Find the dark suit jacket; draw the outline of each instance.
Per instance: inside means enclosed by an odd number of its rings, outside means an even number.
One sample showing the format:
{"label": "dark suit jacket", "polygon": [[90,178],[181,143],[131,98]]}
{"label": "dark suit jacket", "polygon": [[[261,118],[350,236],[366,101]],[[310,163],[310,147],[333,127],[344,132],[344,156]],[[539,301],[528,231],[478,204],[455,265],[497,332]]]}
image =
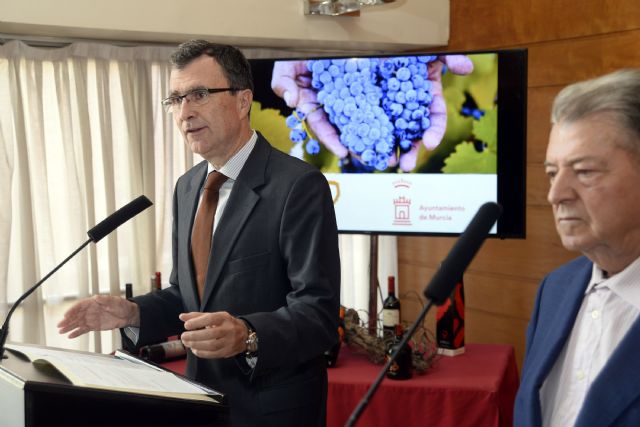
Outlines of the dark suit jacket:
{"label": "dark suit jacket", "polygon": [[[541,426],[541,406],[538,392],[569,337],[586,289],[591,277],[592,263],[586,257],[580,257],[549,274],[543,281],[538,291],[537,298],[527,332],[527,347],[520,386],[516,399],[514,415],[514,426]],[[576,420],[576,427],[640,426],[640,321],[636,321],[621,342],[592,384]]]}
{"label": "dark suit jacket", "polygon": [[225,311],[245,319],[253,326],[259,338],[259,358],[254,370],[250,370],[243,355],[228,359],[199,359],[188,353],[187,375],[228,394],[233,425],[256,425],[302,426],[323,425],[325,420],[327,383],[323,352],[337,341],[340,269],[335,215],[328,182],[318,169],[273,148],[260,134],[255,146],[235,183],[214,235],[203,300],[198,300],[190,249],[191,230],[207,168],[206,161],[198,164],[179,179],[175,188],[173,207],[173,268],[168,289],[136,298],[141,316],[139,346],[181,333],[183,329],[177,315],[182,312],[210,312]]}

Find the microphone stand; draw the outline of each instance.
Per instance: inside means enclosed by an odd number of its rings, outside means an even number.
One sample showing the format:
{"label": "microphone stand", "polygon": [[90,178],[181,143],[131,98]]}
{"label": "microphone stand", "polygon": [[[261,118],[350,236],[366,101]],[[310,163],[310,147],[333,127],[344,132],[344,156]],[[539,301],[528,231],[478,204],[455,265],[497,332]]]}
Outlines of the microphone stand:
{"label": "microphone stand", "polygon": [[406,344],[433,304],[441,305],[452,292],[457,279],[462,275],[486,238],[489,231],[502,212],[501,206],[493,202],[488,202],[481,206],[455,244],[431,280],[424,293],[427,298],[427,304],[423,309],[416,320],[407,332],[364,397],[359,403],[347,423],[347,427],[353,426],[383,379],[390,366],[396,359],[400,351]]}
{"label": "microphone stand", "polygon": [[122,207],[88,231],[89,239],[85,242],[69,256],[19,298],[13,305],[10,310],[0,331],[0,362],[4,357],[4,348],[8,334],[8,329],[9,321],[13,313],[22,301],[35,291],[38,287],[67,262],[92,241],[96,243],[121,225],[141,212],[153,204],[146,196],[142,195]]}
{"label": "microphone stand", "polygon": [[7,358],[4,354],[6,340],[8,336],[9,322],[12,315],[15,310],[20,304],[20,303],[30,295],[45,281],[79,252],[93,240],[90,238],[85,242],[64,260],[20,297],[12,306],[0,331],[0,360]]}
{"label": "microphone stand", "polygon": [[407,343],[417,328],[422,322],[424,318],[434,303],[431,299],[427,299],[427,303],[411,326],[404,335],[402,339],[370,387],[365,395],[358,404],[345,425],[345,427],[353,427],[361,415],[384,378],[386,373],[397,358],[398,355]]}

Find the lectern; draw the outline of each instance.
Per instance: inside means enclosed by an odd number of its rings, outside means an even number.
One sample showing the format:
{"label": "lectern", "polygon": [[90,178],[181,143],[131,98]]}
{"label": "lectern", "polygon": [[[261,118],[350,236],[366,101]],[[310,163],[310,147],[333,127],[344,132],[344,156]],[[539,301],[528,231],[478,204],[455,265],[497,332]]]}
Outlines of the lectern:
{"label": "lectern", "polygon": [[72,384],[54,368],[34,364],[9,351],[5,351],[6,359],[0,361],[0,425],[7,427],[74,426],[101,426],[110,427],[133,426],[137,427],[148,426],[155,427],[164,426],[179,427],[188,426],[199,427],[228,426],[228,407],[213,400],[208,401],[152,396],[135,393],[76,386]]}

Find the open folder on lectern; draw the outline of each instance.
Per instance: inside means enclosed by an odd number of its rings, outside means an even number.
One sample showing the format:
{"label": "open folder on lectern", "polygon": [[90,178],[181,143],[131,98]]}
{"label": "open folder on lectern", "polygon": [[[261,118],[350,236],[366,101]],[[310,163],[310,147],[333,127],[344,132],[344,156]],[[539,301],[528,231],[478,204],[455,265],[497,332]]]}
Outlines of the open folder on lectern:
{"label": "open folder on lectern", "polygon": [[156,396],[171,397],[181,399],[196,400],[223,403],[224,397],[222,393],[173,373],[123,352],[119,351],[112,355],[74,351],[33,345],[8,343],[6,349],[28,359],[32,363],[42,369],[55,369],[71,383],[76,386],[103,389]]}

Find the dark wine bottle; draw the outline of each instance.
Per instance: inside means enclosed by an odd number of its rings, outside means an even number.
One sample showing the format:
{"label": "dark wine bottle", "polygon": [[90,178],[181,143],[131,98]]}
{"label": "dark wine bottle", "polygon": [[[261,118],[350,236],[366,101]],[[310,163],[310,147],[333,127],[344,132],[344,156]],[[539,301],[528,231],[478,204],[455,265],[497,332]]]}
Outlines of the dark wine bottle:
{"label": "dark wine bottle", "polygon": [[144,346],[140,350],[140,357],[147,360],[158,363],[186,356],[186,350],[180,339],[168,341],[162,343]]}
{"label": "dark wine bottle", "polygon": [[388,276],[388,294],[383,303],[383,337],[386,342],[392,342],[395,332],[396,326],[400,324],[400,302],[395,294],[395,276]]}
{"label": "dark wine bottle", "polygon": [[[391,379],[398,380],[404,380],[412,378],[412,351],[408,342],[400,351],[395,361],[391,365],[387,371],[386,376]],[[387,356],[387,361],[397,349],[403,337],[403,329],[401,323],[396,326],[394,341],[388,346],[386,358]]]}
{"label": "dark wine bottle", "polygon": [[161,272],[155,272],[155,274],[151,276],[150,281],[150,288],[151,292],[153,292],[158,291],[162,289]]}
{"label": "dark wine bottle", "polygon": [[339,338],[337,343],[333,345],[330,349],[324,352],[325,357],[327,365],[327,367],[333,367],[336,365],[339,353],[343,342],[344,342],[345,328],[344,322],[345,312],[345,307],[340,305],[339,316],[339,321],[338,332]]}

